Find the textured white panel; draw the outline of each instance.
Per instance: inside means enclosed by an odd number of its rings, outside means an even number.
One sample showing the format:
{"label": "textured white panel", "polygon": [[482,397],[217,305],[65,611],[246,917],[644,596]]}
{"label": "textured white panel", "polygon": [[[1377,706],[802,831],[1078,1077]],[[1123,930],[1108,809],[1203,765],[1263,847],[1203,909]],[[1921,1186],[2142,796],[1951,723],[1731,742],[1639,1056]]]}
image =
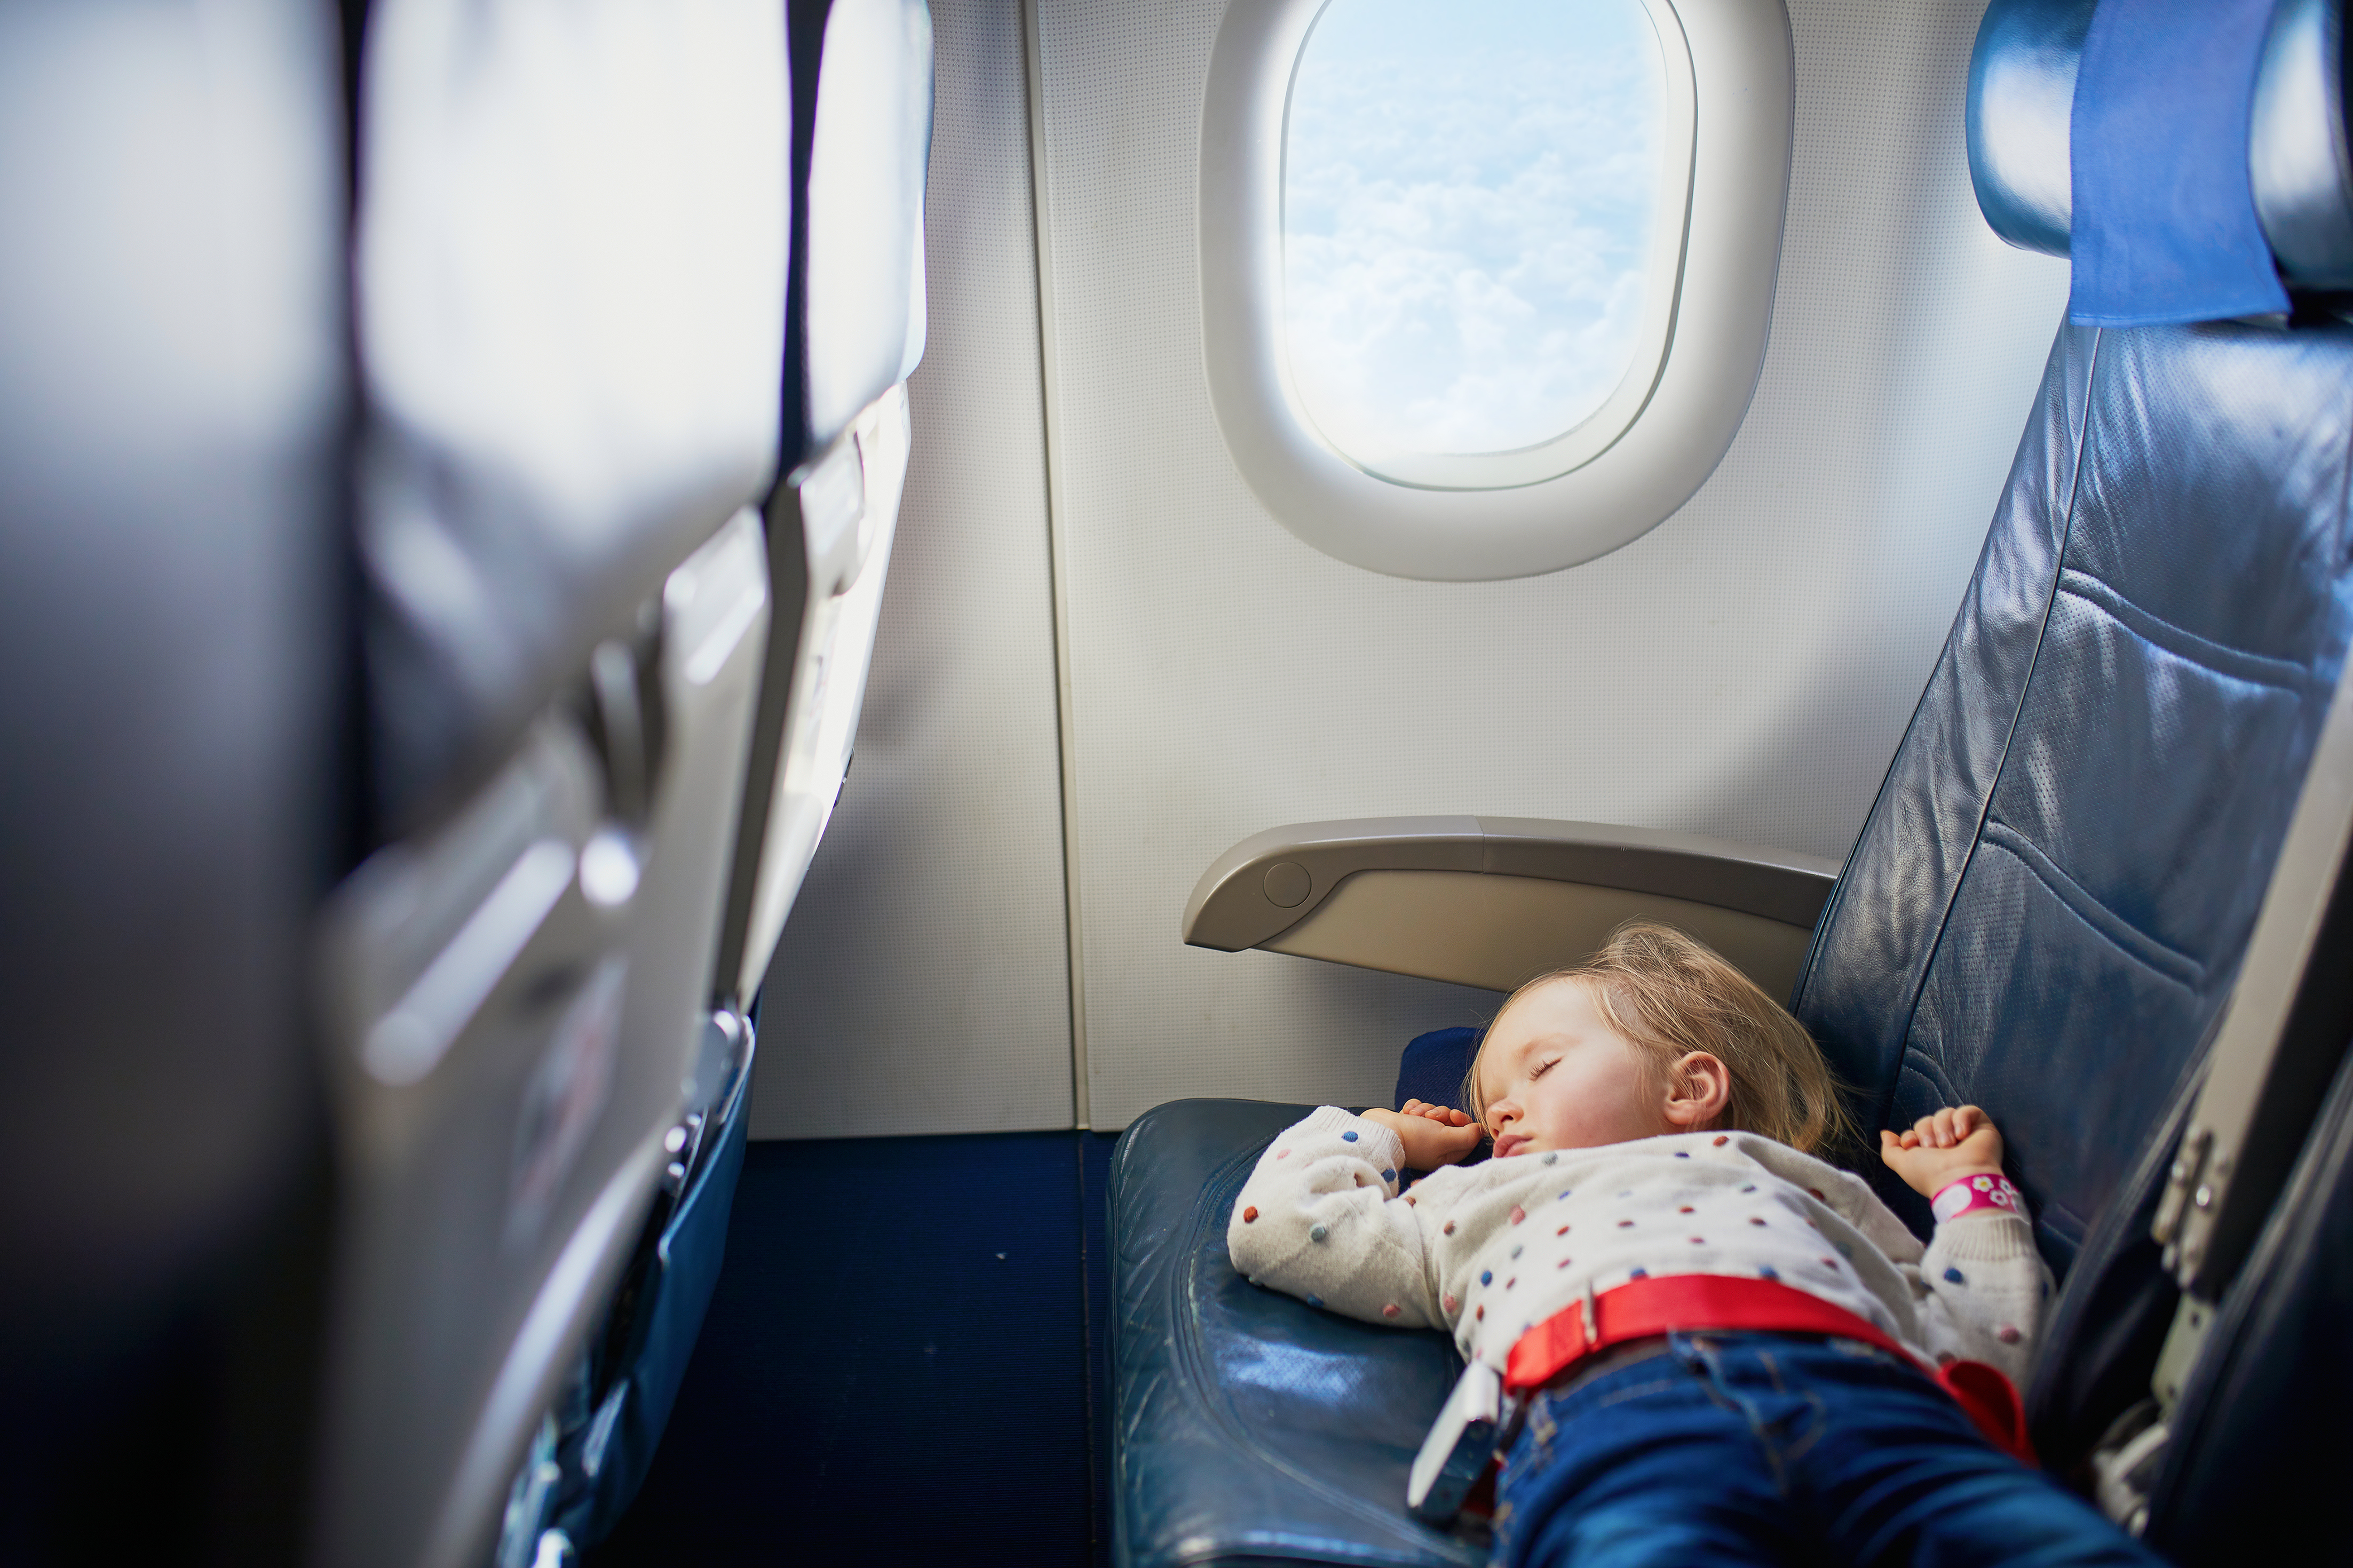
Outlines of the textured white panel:
{"label": "textured white panel", "polygon": [[1038,313],[1019,14],[1011,4],[935,0],[936,128],[928,193],[929,348],[911,384],[913,450],[852,772],[786,928],[765,987],[751,1132],[755,1138],[854,1136],[1052,1128],[1072,1123],[1072,1084]]}
{"label": "textured white panel", "polygon": [[1494,998],[1272,955],[1220,955],[1181,946],[1177,917],[1198,874],[1231,842],[1276,823],[1350,816],[1457,812],[1576,817],[1691,829],[1824,855],[1842,854],[1861,822],[1958,603],[2064,303],[2065,264],[2003,247],[1976,213],[1962,149],[1962,89],[1980,0],[1792,0],[1799,80],[1796,161],[1771,345],[1751,415],[1723,465],[1683,511],[1618,553],[1552,577],[1480,585],[1402,582],[1344,565],[1304,546],[1256,504],[1223,449],[1203,382],[1194,199],[1203,73],[1224,0],[1126,7],[1040,0],[1040,24],[1058,375],[1089,1068],[1095,1127],[1117,1127],[1162,1100],[1199,1093],[1366,1101],[1386,1096],[1409,1031],[1476,1017]]}

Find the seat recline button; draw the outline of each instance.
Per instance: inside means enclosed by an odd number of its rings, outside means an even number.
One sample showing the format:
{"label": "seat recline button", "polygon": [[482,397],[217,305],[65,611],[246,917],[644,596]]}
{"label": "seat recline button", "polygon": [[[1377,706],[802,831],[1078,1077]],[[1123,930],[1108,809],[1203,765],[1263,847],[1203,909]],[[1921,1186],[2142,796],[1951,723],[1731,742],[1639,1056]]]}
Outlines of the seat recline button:
{"label": "seat recline button", "polygon": [[1277,908],[1290,909],[1297,907],[1308,897],[1313,886],[1311,876],[1305,868],[1294,862],[1283,861],[1271,866],[1265,874],[1263,889],[1267,900]]}

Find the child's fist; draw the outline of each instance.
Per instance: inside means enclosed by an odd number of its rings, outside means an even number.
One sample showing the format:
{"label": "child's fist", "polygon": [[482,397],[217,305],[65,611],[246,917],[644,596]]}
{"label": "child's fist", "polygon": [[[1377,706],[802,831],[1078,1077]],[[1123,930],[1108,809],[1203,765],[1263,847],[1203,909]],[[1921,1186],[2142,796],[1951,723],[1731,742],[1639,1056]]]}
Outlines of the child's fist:
{"label": "child's fist", "polygon": [[1888,1130],[1881,1132],[1883,1161],[1914,1190],[1929,1196],[1953,1180],[1979,1173],[2000,1174],[2003,1151],[2002,1138],[1987,1114],[1974,1105],[1942,1109],[1918,1121],[1913,1128],[1900,1134]]}
{"label": "child's fist", "polygon": [[1476,1151],[1484,1134],[1464,1111],[1410,1099],[1401,1110],[1366,1110],[1363,1117],[1396,1131],[1404,1145],[1403,1164],[1424,1171],[1458,1162]]}

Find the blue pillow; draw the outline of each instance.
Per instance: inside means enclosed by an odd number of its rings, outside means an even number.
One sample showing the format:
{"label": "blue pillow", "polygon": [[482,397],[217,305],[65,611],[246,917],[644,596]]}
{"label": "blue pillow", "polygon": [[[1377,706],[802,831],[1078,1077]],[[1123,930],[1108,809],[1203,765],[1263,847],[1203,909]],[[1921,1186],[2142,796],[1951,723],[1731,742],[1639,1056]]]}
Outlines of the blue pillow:
{"label": "blue pillow", "polygon": [[1462,1087],[1484,1031],[1481,1027],[1460,1026],[1439,1029],[1414,1037],[1404,1049],[1397,1079],[1394,1108],[1400,1110],[1409,1100],[1416,1099],[1440,1105],[1462,1108]]}
{"label": "blue pillow", "polygon": [[[1393,1108],[1401,1109],[1409,1100],[1417,1099],[1431,1103],[1463,1109],[1461,1089],[1484,1032],[1482,1027],[1460,1026],[1435,1030],[1417,1037],[1407,1045],[1401,1058]],[[1474,1163],[1487,1158],[1490,1147],[1483,1143],[1464,1163]]]}

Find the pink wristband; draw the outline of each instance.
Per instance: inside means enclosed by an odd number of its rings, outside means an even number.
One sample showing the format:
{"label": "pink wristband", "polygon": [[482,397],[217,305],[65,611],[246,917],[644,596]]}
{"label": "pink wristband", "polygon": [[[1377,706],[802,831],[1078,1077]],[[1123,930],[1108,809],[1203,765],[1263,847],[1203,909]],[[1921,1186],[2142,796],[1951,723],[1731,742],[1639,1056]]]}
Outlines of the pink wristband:
{"label": "pink wristband", "polygon": [[1932,1199],[1932,1213],[1939,1225],[1968,1213],[1984,1210],[2011,1213],[2026,1218],[2026,1207],[2022,1195],[2006,1175],[1983,1173],[1958,1178],[1937,1190]]}

